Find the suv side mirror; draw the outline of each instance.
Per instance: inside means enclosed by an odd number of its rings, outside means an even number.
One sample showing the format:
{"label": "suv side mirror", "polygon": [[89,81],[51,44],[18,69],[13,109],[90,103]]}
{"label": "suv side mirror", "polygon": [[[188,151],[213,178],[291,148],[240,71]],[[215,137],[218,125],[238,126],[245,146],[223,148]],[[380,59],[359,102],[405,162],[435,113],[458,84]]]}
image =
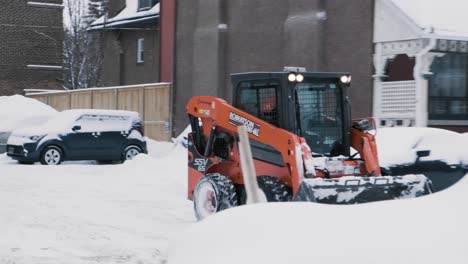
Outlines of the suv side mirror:
{"label": "suv side mirror", "polygon": [[81,130],[81,126],[80,125],[76,125],[72,127],[72,131],[76,132],[77,131]]}
{"label": "suv side mirror", "polygon": [[416,162],[419,162],[421,158],[426,157],[428,157],[430,155],[431,151],[429,150],[418,150],[420,151],[416,151],[416,153],[417,157]]}

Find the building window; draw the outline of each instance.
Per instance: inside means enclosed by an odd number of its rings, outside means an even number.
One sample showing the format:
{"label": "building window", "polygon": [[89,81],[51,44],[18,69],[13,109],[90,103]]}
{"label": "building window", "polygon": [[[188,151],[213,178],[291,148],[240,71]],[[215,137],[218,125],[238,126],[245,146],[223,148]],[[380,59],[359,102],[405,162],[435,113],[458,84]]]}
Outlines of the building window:
{"label": "building window", "polygon": [[435,58],[431,68],[433,75],[429,81],[429,119],[434,120],[464,120],[468,119],[468,54],[454,53],[449,53],[441,57]]}
{"label": "building window", "polygon": [[137,41],[137,63],[143,63],[144,61],[144,38],[139,38]]}
{"label": "building window", "polygon": [[138,11],[142,11],[150,9],[155,5],[157,1],[155,0],[138,0]]}

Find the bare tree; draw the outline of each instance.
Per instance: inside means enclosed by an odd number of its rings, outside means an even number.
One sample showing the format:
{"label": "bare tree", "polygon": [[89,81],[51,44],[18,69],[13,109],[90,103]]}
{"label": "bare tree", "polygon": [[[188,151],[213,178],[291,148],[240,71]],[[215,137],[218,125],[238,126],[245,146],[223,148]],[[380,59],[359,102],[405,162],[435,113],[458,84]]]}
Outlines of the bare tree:
{"label": "bare tree", "polygon": [[70,89],[77,89],[93,87],[98,85],[100,70],[103,58],[102,53],[102,33],[89,33],[87,30],[91,23],[99,17],[105,15],[107,4],[107,0],[64,0],[66,21],[64,43],[64,59],[65,81],[65,86]]}

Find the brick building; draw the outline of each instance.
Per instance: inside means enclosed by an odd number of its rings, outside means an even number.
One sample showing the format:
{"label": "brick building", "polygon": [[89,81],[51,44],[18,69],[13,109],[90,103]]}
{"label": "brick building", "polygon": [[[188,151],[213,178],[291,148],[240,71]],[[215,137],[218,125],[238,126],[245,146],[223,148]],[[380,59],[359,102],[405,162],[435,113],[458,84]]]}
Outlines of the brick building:
{"label": "brick building", "polygon": [[[432,34],[430,28],[438,30],[437,22],[443,22],[439,28],[445,28],[444,24],[451,17],[459,17],[458,24],[463,32],[467,21],[458,0],[451,0],[453,4],[444,5],[444,0],[435,0],[430,3],[423,0],[357,0],[353,1],[327,0],[197,0],[191,1],[161,0],[158,4],[158,15],[150,32],[154,39],[148,47],[145,43],[145,55],[149,51],[152,67],[137,64],[137,38],[142,32],[127,27],[127,31],[108,29],[119,42],[107,42],[109,54],[113,54],[104,71],[110,71],[105,80],[113,80],[109,84],[132,84],[156,81],[165,81],[174,83],[173,100],[173,127],[176,135],[188,124],[184,106],[193,95],[213,95],[232,101],[232,90],[229,79],[231,73],[254,71],[281,71],[284,66],[295,66],[306,67],[308,71],[327,71],[350,72],[353,77],[350,93],[353,117],[376,115],[379,126],[433,126],[458,131],[468,131],[468,88],[466,64],[466,36],[450,30],[451,36]],[[401,6],[395,6],[395,2],[408,3],[419,2],[414,9],[417,14],[423,12],[428,24],[424,25],[415,22],[410,12]],[[127,0],[127,5],[140,5],[152,0]],[[434,16],[441,12],[436,3],[446,7],[444,16]],[[392,97],[399,90],[410,94],[399,93]],[[123,0],[113,2],[123,5]],[[421,7],[433,7],[428,10]]]}
{"label": "brick building", "polygon": [[185,112],[185,104],[192,95],[215,95],[231,101],[232,91],[229,79],[231,73],[254,71],[281,71],[284,66],[297,66],[306,67],[308,71],[319,71],[352,72],[353,82],[350,92],[354,116],[370,116],[372,111],[372,67],[374,0],[342,1],[338,0],[199,0],[197,1],[177,1],[175,69],[174,121],[177,133],[187,122]]}
{"label": "brick building", "polygon": [[[259,1],[243,0],[208,0],[186,1],[164,0],[160,1],[146,0],[116,0],[110,2],[110,12],[107,18],[103,17],[93,23],[89,31],[102,32],[105,36],[105,45],[102,84],[106,86],[136,84],[163,81],[174,82],[173,121],[174,132],[178,133],[188,124],[184,106],[192,95],[216,95],[231,101],[231,89],[229,79],[231,73],[250,71],[281,71],[284,66],[302,66],[311,71],[351,71],[353,75],[353,90],[351,95],[354,103],[354,113],[358,116],[366,116],[371,114],[372,82],[372,46],[373,0],[357,0],[358,4],[344,4],[338,0],[263,0]],[[144,62],[139,62],[140,39],[143,39]]]}
{"label": "brick building", "polygon": [[103,50],[103,61],[101,79],[100,83],[104,86],[112,86],[136,84],[159,82],[159,53],[160,41],[158,20],[159,22],[159,5],[158,1],[152,0],[113,0],[109,2],[109,14],[96,20],[89,29],[90,34],[103,34],[104,47]]}
{"label": "brick building", "polygon": [[16,0],[0,0],[0,95],[22,94],[24,89],[56,89],[61,88],[63,83],[62,68],[63,30],[62,0],[38,0],[34,1]]}

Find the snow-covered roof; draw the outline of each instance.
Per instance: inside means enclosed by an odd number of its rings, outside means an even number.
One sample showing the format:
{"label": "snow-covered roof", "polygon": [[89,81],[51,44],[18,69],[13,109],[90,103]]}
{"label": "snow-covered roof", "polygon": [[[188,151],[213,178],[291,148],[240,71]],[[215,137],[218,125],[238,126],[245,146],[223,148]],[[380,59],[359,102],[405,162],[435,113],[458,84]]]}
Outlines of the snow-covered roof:
{"label": "snow-covered roof", "polygon": [[392,2],[400,9],[424,31],[433,33],[439,37],[447,37],[450,39],[461,37],[468,37],[468,17],[466,13],[468,9],[468,1],[456,0],[389,0]]}
{"label": "snow-covered roof", "polygon": [[126,0],[126,7],[118,14],[114,17],[110,18],[103,16],[93,22],[89,28],[89,30],[97,30],[105,28],[119,28],[125,25],[151,21],[159,17],[160,9],[160,4],[158,3],[149,10],[139,11],[138,8],[138,1],[132,0]]}

